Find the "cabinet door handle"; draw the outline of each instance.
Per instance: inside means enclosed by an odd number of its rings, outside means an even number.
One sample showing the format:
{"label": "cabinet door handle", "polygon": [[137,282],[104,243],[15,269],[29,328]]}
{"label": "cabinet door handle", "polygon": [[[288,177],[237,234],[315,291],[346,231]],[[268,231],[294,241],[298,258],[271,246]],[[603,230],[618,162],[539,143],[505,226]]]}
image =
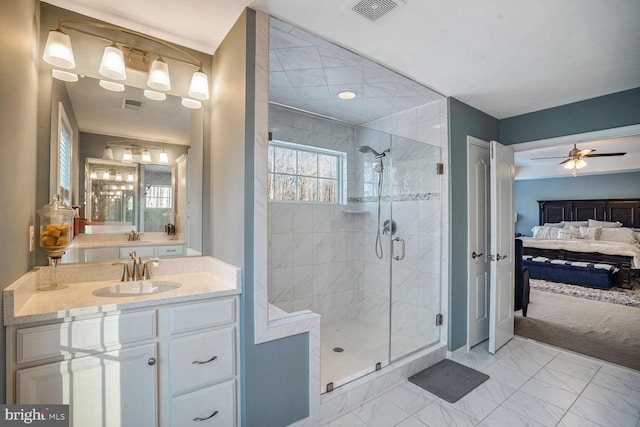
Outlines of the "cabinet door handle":
{"label": "cabinet door handle", "polygon": [[149,366],[152,366],[156,364],[156,359],[152,357],[150,358],[149,358],[147,363],[148,363]]}
{"label": "cabinet door handle", "polygon": [[205,364],[213,361],[217,359],[217,356],[213,356],[213,357],[206,361],[193,361],[192,364],[197,365],[201,364]]}
{"label": "cabinet door handle", "polygon": [[205,418],[199,417],[194,418],[193,421],[205,421],[209,419],[210,419],[216,415],[217,415],[218,411],[216,410],[209,416]]}

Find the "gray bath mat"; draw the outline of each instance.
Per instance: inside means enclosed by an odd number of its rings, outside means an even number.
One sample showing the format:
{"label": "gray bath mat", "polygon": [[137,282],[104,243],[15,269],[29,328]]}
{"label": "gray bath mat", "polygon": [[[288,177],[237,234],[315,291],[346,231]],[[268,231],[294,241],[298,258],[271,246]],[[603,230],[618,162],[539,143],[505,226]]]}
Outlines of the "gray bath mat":
{"label": "gray bath mat", "polygon": [[448,359],[446,359],[410,377],[409,381],[439,397],[451,403],[455,402],[461,398],[488,379],[488,375]]}

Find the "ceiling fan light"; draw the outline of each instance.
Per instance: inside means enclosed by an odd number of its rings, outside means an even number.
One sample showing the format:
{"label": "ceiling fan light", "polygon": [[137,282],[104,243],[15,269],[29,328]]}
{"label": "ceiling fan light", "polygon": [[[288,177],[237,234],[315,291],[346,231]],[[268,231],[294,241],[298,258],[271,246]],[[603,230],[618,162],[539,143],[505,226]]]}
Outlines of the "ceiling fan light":
{"label": "ceiling fan light", "polygon": [[69,35],[64,33],[59,29],[49,31],[43,55],[43,60],[53,66],[66,69],[72,69],[76,66],[73,52]]}
{"label": "ceiling fan light", "polygon": [[152,62],[147,84],[150,88],[162,91],[167,91],[171,90],[170,78],[168,64],[160,57]]}
{"label": "ceiling fan light", "polygon": [[105,47],[101,63],[100,62],[99,73],[103,76],[112,80],[126,80],[126,72],[123,54],[121,50],[116,47],[115,43],[110,46]]}
{"label": "ceiling fan light", "polygon": [[574,168],[575,164],[575,160],[572,159],[570,160],[564,164],[564,168],[569,170]]}
{"label": "ceiling fan light", "polygon": [[581,159],[580,159],[576,161],[575,164],[576,169],[580,169],[585,167],[586,165],[587,167],[587,163],[585,160]]}
{"label": "ceiling fan light", "polygon": [[200,70],[193,73],[188,93],[189,97],[199,100],[205,100],[209,99],[209,89],[208,78],[206,74]]}

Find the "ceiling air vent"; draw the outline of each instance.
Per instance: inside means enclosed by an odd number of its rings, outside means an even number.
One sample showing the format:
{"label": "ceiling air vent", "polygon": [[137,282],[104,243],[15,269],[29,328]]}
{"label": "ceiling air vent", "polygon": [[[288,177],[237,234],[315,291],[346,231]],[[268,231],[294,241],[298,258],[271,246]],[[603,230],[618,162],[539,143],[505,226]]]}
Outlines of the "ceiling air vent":
{"label": "ceiling air vent", "polygon": [[391,0],[362,0],[353,6],[352,10],[369,20],[373,22],[380,18],[395,8],[398,4]]}
{"label": "ceiling air vent", "polygon": [[143,105],[143,102],[138,100],[124,98],[122,104],[122,109],[137,111],[140,111]]}

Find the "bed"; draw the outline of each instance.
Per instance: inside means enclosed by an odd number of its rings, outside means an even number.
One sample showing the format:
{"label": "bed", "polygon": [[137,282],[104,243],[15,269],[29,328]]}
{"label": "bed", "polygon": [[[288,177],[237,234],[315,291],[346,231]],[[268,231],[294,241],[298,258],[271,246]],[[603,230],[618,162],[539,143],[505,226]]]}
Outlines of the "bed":
{"label": "bed", "polygon": [[[550,231],[549,236],[532,238],[522,237],[523,245],[523,254],[535,257],[543,257],[553,260],[561,260],[613,265],[619,271],[616,283],[628,287],[632,276],[640,269],[640,216],[640,199],[594,199],[592,200],[551,200],[539,201],[539,227],[536,231],[539,236],[545,236],[544,232]],[[589,239],[588,235],[583,238],[567,237],[569,228],[574,232],[592,232],[601,225],[605,227],[600,230],[608,236],[624,236],[624,238],[610,238],[615,241]],[[618,230],[612,231],[608,229],[613,223]],[[560,228],[559,236],[550,228]],[[582,226],[591,226],[592,230],[585,230]],[[634,240],[628,236],[636,236]]]}

